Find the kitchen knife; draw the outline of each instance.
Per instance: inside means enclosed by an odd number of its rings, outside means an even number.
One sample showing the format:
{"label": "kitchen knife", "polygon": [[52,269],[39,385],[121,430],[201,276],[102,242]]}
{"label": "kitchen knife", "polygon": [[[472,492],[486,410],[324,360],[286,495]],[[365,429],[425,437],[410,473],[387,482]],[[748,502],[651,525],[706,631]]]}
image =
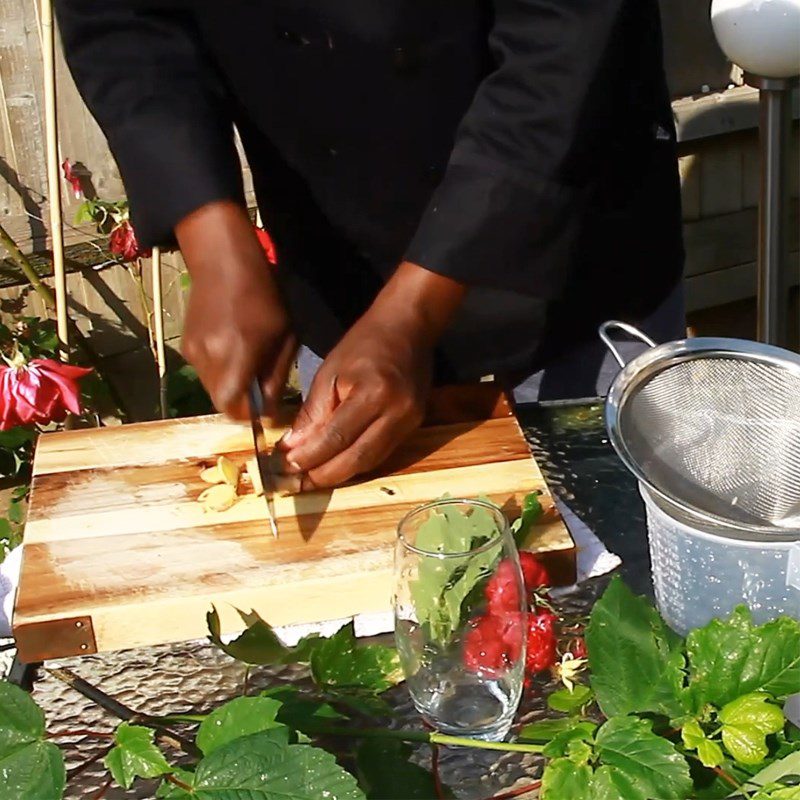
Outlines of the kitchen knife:
{"label": "kitchen knife", "polygon": [[270,462],[262,422],[264,407],[263,396],[258,382],[255,378],[251,383],[249,390],[249,400],[251,421],[256,459],[267,508],[267,513],[273,537],[278,538],[278,531],[274,513],[273,498],[275,485],[270,467]]}

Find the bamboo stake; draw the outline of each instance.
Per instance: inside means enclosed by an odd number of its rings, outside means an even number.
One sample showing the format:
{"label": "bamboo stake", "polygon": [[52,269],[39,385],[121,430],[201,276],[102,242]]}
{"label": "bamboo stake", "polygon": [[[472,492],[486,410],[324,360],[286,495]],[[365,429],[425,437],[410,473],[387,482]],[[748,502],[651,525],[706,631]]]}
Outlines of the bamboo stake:
{"label": "bamboo stake", "polygon": [[69,347],[69,328],[68,324],[66,278],[64,264],[64,254],[60,170],[58,143],[55,60],[55,38],[52,0],[41,0],[42,53],[43,59],[45,107],[46,153],[50,222],[52,246],[57,325],[58,336],[62,344],[61,357],[68,361]]}
{"label": "bamboo stake", "polygon": [[162,286],[162,264],[160,248],[156,247],[152,249],[152,281],[154,326],[156,353],[159,381],[159,393],[160,411],[162,419],[167,418],[167,397],[166,364]]}

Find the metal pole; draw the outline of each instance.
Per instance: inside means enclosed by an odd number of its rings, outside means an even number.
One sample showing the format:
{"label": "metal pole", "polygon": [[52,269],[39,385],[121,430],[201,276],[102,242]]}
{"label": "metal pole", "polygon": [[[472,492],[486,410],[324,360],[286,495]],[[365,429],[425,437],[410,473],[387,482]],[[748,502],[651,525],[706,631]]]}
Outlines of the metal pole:
{"label": "metal pole", "polygon": [[766,78],[745,74],[745,82],[760,89],[760,119],[761,187],[759,211],[758,262],[758,341],[783,346],[787,345],[788,320],[787,271],[788,262],[789,162],[789,134],[791,127],[791,90],[798,80]]}
{"label": "metal pole", "polygon": [[64,256],[60,169],[57,116],[55,57],[55,39],[52,0],[41,0],[41,18],[45,108],[46,152],[50,225],[51,232],[58,335],[62,345],[61,356],[67,361],[69,348],[68,311]]}
{"label": "metal pole", "polygon": [[159,382],[159,403],[161,419],[165,419],[168,415],[167,400],[166,359],[165,349],[164,316],[162,290],[162,266],[160,249],[156,246],[152,251],[152,284],[153,300],[154,334]]}

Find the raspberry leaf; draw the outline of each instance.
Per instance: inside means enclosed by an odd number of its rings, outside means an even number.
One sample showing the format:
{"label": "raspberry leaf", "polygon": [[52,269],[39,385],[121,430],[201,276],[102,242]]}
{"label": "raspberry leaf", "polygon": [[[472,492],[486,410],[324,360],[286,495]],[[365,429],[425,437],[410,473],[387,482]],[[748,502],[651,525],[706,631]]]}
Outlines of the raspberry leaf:
{"label": "raspberry leaf", "polygon": [[783,729],[785,720],[782,709],[770,702],[770,696],[760,693],[753,693],[743,696],[729,703],[720,711],[718,718],[722,725],[722,740],[726,748],[736,761],[748,765],[759,764],[766,758],[769,752],[766,741],[766,737]]}
{"label": "raspberry leaf", "polygon": [[669,629],[656,611],[644,598],[635,596],[617,576],[594,607],[585,638],[588,649],[591,683],[602,711],[607,716],[652,712],[672,718],[680,717],[684,711],[682,700],[684,659],[681,639]]}

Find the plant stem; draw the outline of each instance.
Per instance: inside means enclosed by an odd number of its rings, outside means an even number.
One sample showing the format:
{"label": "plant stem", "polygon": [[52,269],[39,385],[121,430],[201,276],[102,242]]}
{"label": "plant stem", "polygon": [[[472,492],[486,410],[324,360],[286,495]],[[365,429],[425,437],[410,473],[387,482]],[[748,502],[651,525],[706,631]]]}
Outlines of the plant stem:
{"label": "plant stem", "polygon": [[536,791],[541,788],[541,780],[527,786],[523,786],[485,799],[487,800],[512,800],[523,795]]}
{"label": "plant stem", "polygon": [[85,729],[74,729],[71,730],[48,732],[48,738],[72,738],[81,736],[83,737],[113,738],[114,734],[110,732],[104,732]]}
{"label": "plant stem", "polygon": [[166,728],[159,718],[146,715],[139,714],[81,678],[69,669],[61,667],[45,668],[45,672],[60,680],[105,710],[122,720],[131,723],[153,728],[157,731],[157,738],[164,743],[182,750],[189,755],[199,759],[202,755],[194,743]]}
{"label": "plant stem", "polygon": [[101,800],[106,794],[112,783],[113,779],[111,776],[96,794],[92,796],[91,800]]}
{"label": "plant stem", "polygon": [[192,792],[192,787],[182,781],[171,774],[164,775],[165,780],[169,782],[187,792]]}
{"label": "plant stem", "polygon": [[309,726],[309,730],[320,735],[345,736],[353,738],[376,739],[394,739],[409,742],[423,743],[454,747],[461,747],[508,752],[541,753],[544,745],[497,742],[490,742],[464,737],[458,737],[440,733],[397,729],[371,728],[353,728],[349,727],[320,725],[321,726]]}
{"label": "plant stem", "polygon": [[721,767],[712,768],[713,772],[719,776],[723,780],[736,789],[740,788],[741,784],[732,776],[728,773],[724,771]]}
{"label": "plant stem", "polygon": [[49,310],[55,309],[55,297],[52,291],[41,279],[35,271],[29,260],[22,252],[18,245],[4,227],[0,223],[0,241],[6,249],[12,261],[15,263],[37,293],[41,296],[45,304]]}
{"label": "plant stem", "polygon": [[439,746],[435,744],[431,744],[431,771],[437,800],[445,800],[444,787],[443,787],[439,770]]}
{"label": "plant stem", "polygon": [[207,715],[201,714],[168,714],[170,715],[158,716],[152,716],[148,718],[155,724],[194,723],[201,723],[206,719]]}

